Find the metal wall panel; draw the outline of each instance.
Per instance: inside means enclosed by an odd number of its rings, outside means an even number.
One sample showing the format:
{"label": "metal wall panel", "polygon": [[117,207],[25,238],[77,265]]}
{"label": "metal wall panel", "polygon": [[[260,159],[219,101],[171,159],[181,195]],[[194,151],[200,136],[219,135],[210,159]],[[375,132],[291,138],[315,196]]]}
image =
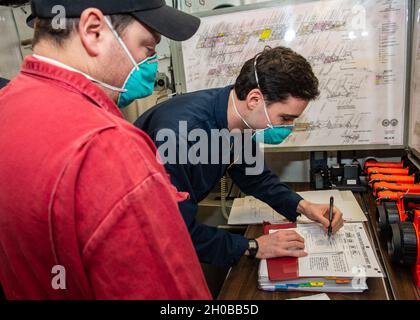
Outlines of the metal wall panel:
{"label": "metal wall panel", "polygon": [[14,77],[18,74],[22,60],[22,54],[20,46],[20,41],[16,26],[15,20],[13,14],[12,9],[8,7],[4,7],[0,6],[0,32],[1,36],[0,45],[0,77],[10,79]]}

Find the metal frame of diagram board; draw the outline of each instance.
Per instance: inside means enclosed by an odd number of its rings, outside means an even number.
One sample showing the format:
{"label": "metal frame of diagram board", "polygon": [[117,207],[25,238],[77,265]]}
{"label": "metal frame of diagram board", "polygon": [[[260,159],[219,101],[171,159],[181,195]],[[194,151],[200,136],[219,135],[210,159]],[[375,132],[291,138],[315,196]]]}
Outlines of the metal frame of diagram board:
{"label": "metal frame of diagram board", "polygon": [[416,61],[419,61],[418,65],[420,66],[420,3],[418,0],[417,3],[413,5],[413,31],[412,33],[413,37],[411,42],[412,44],[411,72],[410,101],[409,119],[407,126],[407,135],[408,147],[412,154],[416,157],[418,162],[420,159],[420,148],[418,151],[413,144],[413,139],[415,139],[411,136],[415,133],[412,131],[416,129],[412,126],[416,124],[412,123],[420,119],[413,119],[416,113],[414,109],[416,106],[415,99],[420,99],[420,88],[419,91],[419,95],[416,97],[416,85],[420,87],[420,81],[416,84],[416,71],[419,75],[419,80],[420,78],[420,67],[418,71],[416,65]]}
{"label": "metal frame of diagram board", "polygon": [[[380,150],[405,149],[408,144],[408,134],[407,129],[409,109],[410,93],[410,86],[406,85],[410,83],[411,73],[408,71],[411,70],[411,57],[412,51],[411,42],[413,31],[414,18],[413,9],[413,0],[397,0],[402,2],[406,5],[407,11],[405,14],[407,23],[406,28],[406,36],[404,48],[405,52],[404,71],[406,75],[403,90],[404,101],[402,107],[404,111],[404,129],[403,144],[393,145],[382,144],[346,145],[310,146],[283,147],[279,146],[271,147],[266,147],[262,146],[265,152],[299,152],[322,151],[329,151],[364,150]],[[319,0],[299,0],[295,1],[285,0],[274,1],[217,10],[198,13],[195,15],[202,18],[236,13],[238,12],[254,10],[265,8],[281,7],[293,4],[295,5],[314,2],[319,2]],[[171,49],[174,67],[175,83],[175,87],[178,94],[186,93],[186,80],[182,44],[177,42],[171,42]]]}

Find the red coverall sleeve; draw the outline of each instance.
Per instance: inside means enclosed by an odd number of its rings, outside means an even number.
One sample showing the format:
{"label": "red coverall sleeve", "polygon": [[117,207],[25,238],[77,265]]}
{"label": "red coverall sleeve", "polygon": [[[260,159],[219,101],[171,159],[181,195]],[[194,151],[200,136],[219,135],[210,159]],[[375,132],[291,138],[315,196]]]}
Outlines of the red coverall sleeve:
{"label": "red coverall sleeve", "polygon": [[210,298],[199,264],[183,223],[178,217],[177,207],[174,200],[166,195],[169,191],[163,178],[159,173],[148,178],[127,195],[115,206],[89,241],[83,253],[85,258],[95,296],[99,299],[206,299]]}

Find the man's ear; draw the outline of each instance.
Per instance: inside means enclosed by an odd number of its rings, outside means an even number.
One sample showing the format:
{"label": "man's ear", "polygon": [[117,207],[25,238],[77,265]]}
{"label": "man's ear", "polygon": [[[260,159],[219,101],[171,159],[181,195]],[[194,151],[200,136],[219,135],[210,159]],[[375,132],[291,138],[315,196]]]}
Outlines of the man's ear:
{"label": "man's ear", "polygon": [[252,89],[247,96],[246,100],[247,104],[246,104],[248,109],[253,110],[259,106],[261,101],[262,99],[263,101],[263,96],[262,92],[258,89]]}
{"label": "man's ear", "polygon": [[93,8],[88,8],[82,12],[80,18],[79,27],[78,29],[81,41],[84,47],[89,55],[94,57],[98,56],[100,52],[104,45],[103,40],[104,40],[103,36],[104,32],[108,27],[105,22],[105,18],[103,14],[100,10]]}

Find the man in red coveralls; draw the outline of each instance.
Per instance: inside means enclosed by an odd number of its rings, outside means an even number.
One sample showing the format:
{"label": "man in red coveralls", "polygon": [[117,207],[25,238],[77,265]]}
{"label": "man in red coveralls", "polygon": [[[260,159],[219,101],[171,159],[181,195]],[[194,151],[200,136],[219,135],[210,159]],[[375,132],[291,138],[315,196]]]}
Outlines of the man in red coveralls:
{"label": "man in red coveralls", "polygon": [[[157,64],[155,49],[161,34],[178,41],[192,37],[199,25],[199,20],[167,6],[163,0],[88,0],[82,1],[60,0],[34,0],[28,23],[35,25],[34,55],[26,58],[20,73],[0,94],[0,151],[0,282],[8,299],[209,299],[210,295],[186,227],[178,210],[177,201],[185,200],[186,195],[176,192],[164,170],[155,158],[156,150],[148,136],[124,120],[119,109],[134,100],[152,94]],[[55,19],[64,9],[66,19]]]}

